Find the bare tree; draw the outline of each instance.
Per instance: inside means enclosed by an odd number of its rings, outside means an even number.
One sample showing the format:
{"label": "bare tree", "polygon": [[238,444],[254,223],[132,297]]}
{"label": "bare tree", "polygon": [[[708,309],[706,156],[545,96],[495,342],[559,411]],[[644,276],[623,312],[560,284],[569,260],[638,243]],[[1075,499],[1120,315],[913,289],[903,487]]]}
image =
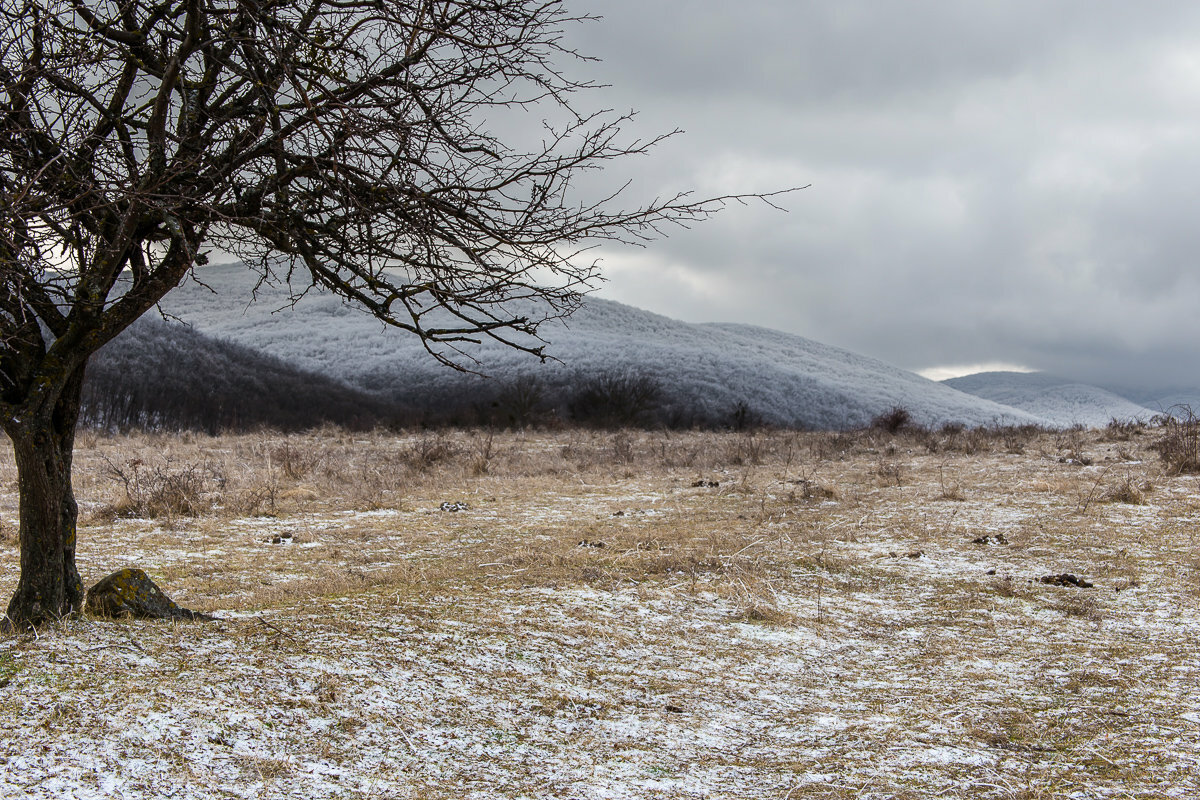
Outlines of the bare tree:
{"label": "bare tree", "polygon": [[[71,459],[84,369],[90,355],[158,303],[215,250],[236,255],[266,280],[286,280],[298,294],[314,286],[335,292],[387,323],[419,336],[437,359],[452,361],[456,345],[486,336],[539,355],[538,323],[571,312],[598,275],[594,263],[580,256],[597,240],[643,241],[662,231],[660,226],[703,218],[731,197],[697,201],[683,195],[623,210],[610,195],[580,202],[569,189],[581,173],[647,150],[657,142],[625,139],[627,117],[581,110],[577,92],[590,86],[559,68],[581,58],[563,44],[563,27],[579,20],[553,0],[13,0],[0,6],[0,422],[13,443],[20,484],[20,580],[6,613],[15,624],[35,624],[78,610],[84,593],[75,564],[76,506],[71,487]],[[545,121],[536,137],[492,134],[514,112]]]}

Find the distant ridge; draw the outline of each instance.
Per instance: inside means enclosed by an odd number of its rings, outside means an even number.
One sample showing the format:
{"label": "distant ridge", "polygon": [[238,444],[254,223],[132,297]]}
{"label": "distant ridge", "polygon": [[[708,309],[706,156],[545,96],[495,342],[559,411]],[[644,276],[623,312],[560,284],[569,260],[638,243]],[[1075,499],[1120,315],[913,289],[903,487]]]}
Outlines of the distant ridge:
{"label": "distant ridge", "polygon": [[1170,414],[1181,417],[1186,415],[1189,410],[1195,415],[1200,415],[1200,387],[1172,387],[1150,390],[1134,388],[1126,389],[1111,387],[1112,391],[1160,414]]}
{"label": "distant ridge", "polygon": [[468,351],[492,380],[487,383],[436,364],[413,336],[392,330],[328,294],[310,292],[292,306],[284,287],[260,286],[256,303],[249,302],[257,277],[242,265],[206,266],[198,274],[207,287],[189,283],[172,292],[162,304],[165,311],[194,326],[197,331],[269,355],[295,367],[334,379],[389,403],[462,402],[500,386],[535,380],[552,390],[577,384],[588,374],[634,374],[651,377],[663,390],[664,415],[678,422],[716,422],[740,413],[762,422],[801,428],[838,429],[861,427],[897,405],[906,408],[916,422],[927,425],[1055,424],[1054,420],[975,396],[870,358],[779,331],[738,324],[691,324],[595,297],[565,323],[549,323],[543,329],[548,353],[562,363],[544,363],[488,340]]}
{"label": "distant ridge", "polygon": [[1158,411],[1139,404],[1103,388],[1041,373],[1001,372],[980,373],[944,380],[944,385],[1052,420],[1060,426],[1081,425],[1088,427],[1101,427],[1115,419],[1121,421],[1149,421]]}

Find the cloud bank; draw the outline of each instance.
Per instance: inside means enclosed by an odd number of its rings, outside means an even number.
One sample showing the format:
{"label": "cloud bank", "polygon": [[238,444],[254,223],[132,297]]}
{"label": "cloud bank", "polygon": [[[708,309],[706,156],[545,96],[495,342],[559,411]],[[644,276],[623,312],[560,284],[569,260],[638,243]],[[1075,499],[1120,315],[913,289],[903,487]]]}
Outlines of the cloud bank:
{"label": "cloud bank", "polygon": [[1200,224],[1200,6],[1160,2],[805,2],[769,0],[735,4],[716,0],[574,2],[604,19],[568,29],[568,42],[603,61],[576,66],[610,85],[591,99],[618,110],[639,109],[633,133],[686,130],[634,167],[634,192],[653,194],[694,187],[700,194],[812,185],[784,200],[786,215],[759,206],[733,207],[712,221],[639,250],[604,248],[600,252],[609,280],[600,294],[683,319],[751,322],[794,332],[915,369],[988,362],[1012,363],[1111,385],[1200,385]]}

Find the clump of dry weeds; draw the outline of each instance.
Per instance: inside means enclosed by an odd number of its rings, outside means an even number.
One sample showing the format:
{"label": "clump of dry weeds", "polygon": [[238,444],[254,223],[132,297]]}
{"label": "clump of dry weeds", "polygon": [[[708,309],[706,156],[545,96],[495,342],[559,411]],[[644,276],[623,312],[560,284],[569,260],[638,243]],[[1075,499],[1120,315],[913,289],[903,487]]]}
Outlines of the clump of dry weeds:
{"label": "clump of dry weeds", "polygon": [[221,474],[208,465],[193,463],[177,466],[168,461],[151,466],[139,458],[133,458],[121,464],[105,459],[106,473],[121,485],[124,495],[117,501],[100,510],[99,517],[136,517],[152,519],[169,519],[197,516],[208,510],[212,504],[210,487],[224,483]]}
{"label": "clump of dry weeds", "polygon": [[1162,432],[1153,446],[1169,474],[1174,475],[1200,473],[1200,420],[1188,406],[1175,409],[1176,414],[1161,417]]}
{"label": "clump of dry weeds", "polygon": [[1104,502],[1135,505],[1145,505],[1147,501],[1147,495],[1154,490],[1154,485],[1148,480],[1137,481],[1131,476],[1126,476],[1114,485],[1108,487],[1099,498]]}

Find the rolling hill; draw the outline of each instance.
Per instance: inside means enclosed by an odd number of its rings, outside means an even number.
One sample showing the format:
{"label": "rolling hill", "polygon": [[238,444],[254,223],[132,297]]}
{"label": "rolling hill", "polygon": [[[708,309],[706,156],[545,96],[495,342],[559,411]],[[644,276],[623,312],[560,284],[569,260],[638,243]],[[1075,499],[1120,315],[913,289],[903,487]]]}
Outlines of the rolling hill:
{"label": "rolling hill", "polygon": [[351,428],[366,428],[405,419],[405,410],[384,398],[350,387],[335,379],[310,372],[250,348],[206,336],[183,324],[147,317],[139,320],[93,357],[87,368],[81,420],[84,425],[111,431],[132,428],[199,429],[213,434],[223,430],[265,427],[286,430],[312,428],[328,422]]}
{"label": "rolling hill", "polygon": [[979,373],[945,380],[944,384],[955,389],[1025,411],[1031,414],[1053,420],[1061,425],[1082,425],[1086,427],[1101,427],[1112,421],[1150,420],[1159,411],[1136,403],[1124,397],[1102,388],[1042,373],[1027,373],[1003,371]]}
{"label": "rolling hill", "polygon": [[548,323],[542,331],[555,362],[545,363],[490,341],[471,348],[468,354],[489,380],[451,370],[434,362],[414,337],[390,329],[327,293],[311,292],[293,304],[285,287],[258,286],[256,302],[250,303],[257,277],[240,264],[205,267],[199,275],[204,284],[188,283],[168,295],[162,308],[205,334],[272,357],[289,366],[328,378],[391,403],[444,407],[491,401],[512,385],[537,383],[543,396],[562,406],[572,390],[596,375],[636,375],[653,381],[661,390],[659,418],[681,424],[718,424],[739,414],[768,423],[816,429],[841,429],[861,426],[897,405],[908,409],[916,422],[932,426],[952,421],[970,425],[1054,423],[1058,421],[966,393],[874,359],[782,332],[741,324],[690,324],[596,297],[566,322]]}

